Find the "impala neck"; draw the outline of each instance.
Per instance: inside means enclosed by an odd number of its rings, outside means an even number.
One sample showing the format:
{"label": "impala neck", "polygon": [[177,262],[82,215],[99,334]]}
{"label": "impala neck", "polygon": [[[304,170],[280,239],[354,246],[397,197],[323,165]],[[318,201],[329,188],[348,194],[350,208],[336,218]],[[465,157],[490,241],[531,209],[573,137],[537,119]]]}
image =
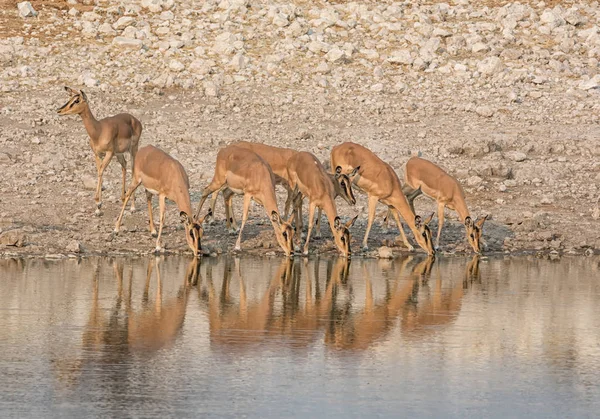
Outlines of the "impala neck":
{"label": "impala neck", "polygon": [[189,192],[185,191],[180,191],[177,196],[175,200],[176,203],[179,209],[179,210],[184,212],[191,218],[193,218],[194,214],[192,210],[191,200],[190,197]]}
{"label": "impala neck", "polygon": [[100,123],[96,120],[89,107],[87,104],[80,114],[87,132],[89,136],[92,140],[96,140],[99,136],[100,130]]}
{"label": "impala neck", "polygon": [[413,233],[413,234],[418,235],[419,233],[416,227],[415,222],[415,215],[411,209],[404,195],[400,192],[398,196],[393,201],[392,206],[397,209],[400,214],[407,224]]}
{"label": "impala neck", "polygon": [[465,201],[463,200],[465,199],[461,199],[454,203],[454,208],[455,210],[459,215],[460,220],[463,224],[466,218],[466,217],[470,216],[470,214]]}
{"label": "impala neck", "polygon": [[333,202],[334,201],[326,201],[323,206],[323,210],[325,213],[329,223],[332,231],[335,229],[335,218],[337,217],[337,213],[336,208]]}

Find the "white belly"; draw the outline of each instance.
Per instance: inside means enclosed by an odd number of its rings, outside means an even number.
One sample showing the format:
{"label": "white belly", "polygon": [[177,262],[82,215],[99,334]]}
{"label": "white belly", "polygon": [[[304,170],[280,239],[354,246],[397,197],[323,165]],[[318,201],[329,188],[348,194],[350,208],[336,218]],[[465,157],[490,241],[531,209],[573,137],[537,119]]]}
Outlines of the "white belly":
{"label": "white belly", "polygon": [[147,191],[154,195],[158,195],[160,193],[157,191],[152,189],[146,188],[145,187],[146,191]]}

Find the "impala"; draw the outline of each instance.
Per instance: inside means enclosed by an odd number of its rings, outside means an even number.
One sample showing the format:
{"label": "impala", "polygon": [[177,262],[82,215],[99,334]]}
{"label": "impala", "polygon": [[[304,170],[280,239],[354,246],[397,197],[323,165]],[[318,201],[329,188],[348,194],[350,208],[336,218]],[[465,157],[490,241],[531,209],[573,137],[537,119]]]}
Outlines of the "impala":
{"label": "impala", "polygon": [[441,232],[444,222],[444,208],[447,207],[457,212],[466,230],[466,239],[476,253],[481,253],[481,243],[482,229],[488,215],[474,221],[472,220],[466,203],[463,189],[457,180],[432,162],[418,157],[413,157],[406,163],[405,174],[405,186],[403,190],[407,197],[410,207],[414,212],[414,199],[423,194],[437,201],[438,207],[438,228],[435,248],[439,248],[439,243]]}
{"label": "impala", "polygon": [[[186,241],[196,257],[200,248],[203,231],[201,225],[204,219],[198,220],[193,216],[189,191],[189,182],[188,177],[182,165],[175,159],[156,147],[148,145],[140,149],[134,165],[132,181],[126,196],[119,216],[117,220],[114,232],[118,234],[127,202],[140,185],[145,186],[149,216],[149,227],[152,236],[157,238],[156,243],[156,252],[162,251],[160,241],[165,218],[166,204],[166,197],[176,203],[180,211],[180,217],[185,226]],[[160,213],[158,234],[156,231],[153,219],[152,206],[152,195],[158,195]]]}
{"label": "impala", "polygon": [[[338,216],[334,200],[336,195],[333,182],[321,163],[313,154],[306,152],[298,152],[289,159],[287,168],[290,187],[299,190],[300,195],[295,205],[297,212],[302,204],[302,195],[309,199],[309,214],[307,234],[303,252],[307,256],[309,243],[315,217],[315,208],[324,209],[328,219],[335,243],[343,257],[348,257],[350,253],[350,236],[349,229],[357,219],[358,215],[344,225]],[[296,218],[298,234],[301,230],[301,216],[297,214]]]}
{"label": "impala", "polygon": [[428,224],[432,218],[433,214],[423,221],[421,217],[414,214],[402,192],[401,183],[393,169],[369,150],[362,146],[351,142],[347,142],[332,148],[331,154],[331,168],[342,173],[351,173],[356,167],[360,167],[359,173],[354,179],[354,184],[368,195],[368,222],[363,241],[363,250],[368,250],[367,240],[374,219],[377,202],[381,202],[391,208],[405,246],[412,251],[413,247],[408,241],[401,225],[399,214],[404,218],[413,233],[418,244],[430,255],[435,253],[432,243],[431,234]]}
{"label": "impala", "polygon": [[[115,154],[122,168],[122,188],[121,199],[125,200],[126,168],[127,163],[123,154],[128,152],[131,157],[131,166],[134,167],[139,141],[142,131],[142,126],[139,120],[127,113],[121,113],[114,116],[96,120],[90,109],[87,96],[82,90],[78,91],[65,86],[65,90],[70,94],[69,100],[57,111],[59,115],[80,114],[89,137],[90,145],[94,154],[96,163],[98,180],[95,194],[96,214],[100,216],[102,185],[102,179],[104,171]],[[135,211],[135,203],[132,199],[131,211]]]}
{"label": "impala", "polygon": [[[242,234],[247,219],[251,201],[254,200],[263,206],[272,224],[277,241],[287,256],[291,255],[293,248],[293,230],[290,223],[282,220],[278,212],[275,191],[275,180],[272,170],[264,160],[251,150],[235,145],[231,145],[222,149],[218,152],[214,175],[210,184],[204,189],[196,214],[200,213],[202,206],[209,195],[227,189],[234,193],[243,194],[244,198],[242,222],[234,250],[240,251]],[[232,193],[226,202],[227,226],[230,227],[232,213],[230,204]],[[211,210],[207,213],[211,215]]]}

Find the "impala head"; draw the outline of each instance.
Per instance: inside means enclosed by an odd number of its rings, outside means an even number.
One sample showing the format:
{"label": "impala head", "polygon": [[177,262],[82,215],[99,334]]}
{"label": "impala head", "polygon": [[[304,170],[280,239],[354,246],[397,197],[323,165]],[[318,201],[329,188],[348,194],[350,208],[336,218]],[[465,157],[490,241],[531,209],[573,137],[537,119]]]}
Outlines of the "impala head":
{"label": "impala head", "polygon": [[434,255],[435,251],[433,243],[431,231],[428,225],[431,221],[433,217],[434,213],[430,213],[432,214],[424,220],[418,215],[415,216],[415,226],[419,233],[415,235],[415,238],[420,247],[424,249],[429,255]]}
{"label": "impala head", "polygon": [[195,218],[183,211],[181,211],[180,214],[181,222],[185,225],[185,230],[186,240],[195,257],[197,257],[200,249],[201,249],[201,239],[204,233],[203,229],[201,225],[205,217],[197,221]]}
{"label": "impala head", "polygon": [[334,228],[332,229],[334,240],[336,245],[340,251],[342,257],[346,258],[350,256],[351,252],[350,244],[351,238],[350,234],[349,229],[354,223],[358,217],[358,215],[352,219],[345,224],[342,224],[340,217],[336,217],[334,223]]}
{"label": "impala head", "polygon": [[294,229],[291,224],[293,218],[293,214],[288,221],[282,220],[280,216],[276,211],[272,211],[271,216],[271,221],[273,225],[277,241],[284,251],[287,257],[293,254],[293,245]]}
{"label": "impala head", "polygon": [[60,108],[56,111],[61,115],[80,114],[84,110],[87,105],[87,97],[83,91],[78,91],[65,86],[65,90],[69,93],[70,97],[68,101]]}
{"label": "impala head", "polygon": [[487,215],[479,219],[477,219],[474,223],[470,216],[466,216],[464,224],[465,224],[467,240],[473,249],[475,253],[481,253],[481,240],[483,224],[484,224],[487,218]]}
{"label": "impala head", "polygon": [[360,166],[356,167],[350,174],[343,174],[340,166],[336,166],[336,172],[334,176],[334,184],[336,191],[347,203],[351,205],[355,205],[356,200],[353,194],[352,186],[352,180],[357,174],[360,169]]}

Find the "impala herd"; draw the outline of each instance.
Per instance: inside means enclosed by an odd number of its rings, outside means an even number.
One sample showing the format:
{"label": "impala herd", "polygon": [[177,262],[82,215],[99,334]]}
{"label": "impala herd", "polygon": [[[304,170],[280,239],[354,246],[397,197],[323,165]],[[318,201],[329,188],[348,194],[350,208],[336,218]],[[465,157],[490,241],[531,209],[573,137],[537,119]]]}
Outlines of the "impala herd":
{"label": "impala herd", "polygon": [[[473,221],[466,204],[464,191],[456,179],[431,162],[417,157],[410,158],[406,165],[403,184],[392,167],[363,146],[350,142],[341,143],[331,149],[329,171],[312,153],[242,141],[222,148],[217,155],[213,179],[203,192],[197,210],[193,213],[189,190],[189,179],[182,164],[163,151],[151,145],[138,149],[142,128],[141,122],[131,115],[124,113],[98,120],[93,116],[85,92],[64,87],[71,97],[57,112],[61,115],[79,114],[85,126],[96,161],[98,180],[95,196],[96,214],[100,215],[103,173],[114,155],[122,166],[123,185],[121,197],[123,204],[113,232],[118,234],[127,203],[140,185],[145,187],[148,207],[150,233],[156,238],[156,252],[161,250],[161,235],[165,221],[166,197],[175,202],[179,208],[187,242],[196,257],[201,249],[202,223],[214,218],[215,203],[219,192],[223,193],[227,229],[232,233],[238,229],[231,204],[234,194],[243,195],[243,210],[235,250],[241,250],[242,235],[252,199],[263,206],[274,230],[277,241],[287,256],[291,256],[302,235],[302,201],[307,198],[309,207],[306,237],[302,253],[307,256],[317,209],[316,236],[320,235],[321,210],[325,212],[336,245],[342,257],[350,257],[351,229],[358,216],[344,223],[338,215],[335,200],[340,195],[350,206],[356,203],[352,185],[366,193],[368,200],[368,222],[362,242],[362,250],[368,250],[368,237],[374,220],[377,203],[381,202],[388,207],[386,226],[390,215],[394,218],[404,244],[410,251],[414,250],[402,228],[401,217],[406,222],[419,246],[432,256],[438,247],[446,207],[456,211],[465,227],[467,241],[477,254],[482,250],[482,230],[486,217]],[[414,212],[413,199],[423,193],[438,202],[438,228],[434,246],[429,225],[434,213],[424,219]],[[275,191],[275,185],[282,185],[287,191],[283,218],[278,209]],[[158,195],[160,216],[158,233],[153,222],[152,195]],[[126,166],[125,153],[130,153],[132,164],[132,180],[129,188],[126,192]],[[200,217],[203,205],[211,194],[212,198],[206,215]],[[136,210],[133,198],[130,211]]]}

